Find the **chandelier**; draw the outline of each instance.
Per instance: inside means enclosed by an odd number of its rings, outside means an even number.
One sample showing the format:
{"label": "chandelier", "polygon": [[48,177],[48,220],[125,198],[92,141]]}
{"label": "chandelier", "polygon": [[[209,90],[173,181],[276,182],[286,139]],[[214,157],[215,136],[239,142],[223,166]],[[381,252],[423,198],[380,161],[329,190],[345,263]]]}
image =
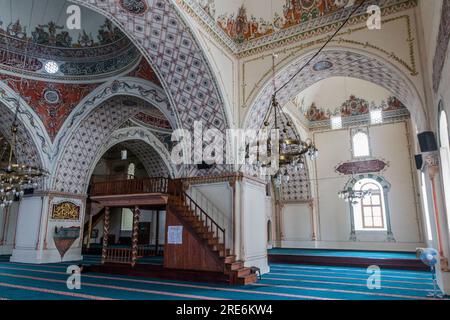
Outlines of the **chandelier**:
{"label": "chandelier", "polygon": [[[16,161],[14,155],[18,155],[17,148],[18,141],[17,136],[19,128],[19,123],[18,116],[20,109],[20,92],[22,92],[23,74],[19,78],[13,77],[3,80],[10,85],[17,94],[17,98],[15,99],[16,107],[14,117],[11,126],[11,141],[9,145],[5,139],[3,149],[0,153],[0,209],[9,206],[15,201],[19,201],[27,189],[35,188],[39,185],[39,181],[44,177],[48,175],[48,172],[41,168]],[[26,49],[23,62],[23,70],[27,61],[27,51]],[[9,40],[7,43],[7,49],[9,49]],[[8,53],[12,51],[7,50]]]}
{"label": "chandelier", "polygon": [[338,193],[338,197],[351,204],[355,205],[359,203],[364,198],[371,195],[371,191],[369,190],[359,190],[347,189],[349,190],[344,190]]}
{"label": "chandelier", "polygon": [[7,150],[9,144],[5,143],[0,159],[3,160],[6,152],[7,154],[7,160],[0,163],[0,207],[3,208],[10,205],[15,201],[18,201],[23,196],[26,189],[36,188],[40,179],[48,174],[46,171],[40,168],[13,161],[13,155],[17,145],[17,134],[18,130],[17,113],[18,108],[11,129],[12,138],[8,153]]}
{"label": "chandelier", "polygon": [[316,159],[318,155],[318,150],[311,139],[301,140],[293,126],[292,122],[279,103],[277,99],[277,91],[275,77],[275,62],[276,54],[272,55],[272,63],[274,94],[272,95],[270,107],[263,120],[264,129],[271,132],[274,130],[279,133],[279,138],[278,145],[274,144],[271,138],[267,138],[267,150],[266,155],[268,160],[263,162],[261,154],[258,149],[257,158],[257,165],[260,169],[261,175],[267,176],[267,168],[272,165],[273,156],[277,157],[278,167],[274,175],[274,179],[275,185],[279,187],[283,181],[286,183],[290,180],[290,171],[298,172],[304,169],[305,165],[305,158],[308,157],[312,160]]}

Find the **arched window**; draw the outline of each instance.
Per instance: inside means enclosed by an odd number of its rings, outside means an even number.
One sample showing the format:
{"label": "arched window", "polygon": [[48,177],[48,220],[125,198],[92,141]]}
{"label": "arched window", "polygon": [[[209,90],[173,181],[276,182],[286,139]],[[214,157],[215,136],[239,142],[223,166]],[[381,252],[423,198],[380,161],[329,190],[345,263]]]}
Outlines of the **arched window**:
{"label": "arched window", "polygon": [[358,132],[354,134],[352,139],[353,149],[353,156],[356,157],[366,157],[370,156],[369,138],[367,133],[362,131],[358,131]]}
{"label": "arched window", "polygon": [[129,179],[134,179],[135,177],[135,165],[134,163],[130,163],[127,170],[128,179],[131,180]]}
{"label": "arched window", "polygon": [[[440,113],[439,124],[440,151],[441,159],[442,173],[444,190],[446,206],[447,210],[447,216],[450,217],[450,149],[449,132],[448,121],[446,112],[443,109]],[[450,227],[450,218],[449,221],[449,229]]]}
{"label": "arched window", "polygon": [[370,193],[357,203],[353,205],[355,228],[355,230],[371,231],[383,231],[387,230],[386,217],[386,212],[383,187],[375,179],[362,179],[355,184],[354,189],[356,191],[369,191]]}

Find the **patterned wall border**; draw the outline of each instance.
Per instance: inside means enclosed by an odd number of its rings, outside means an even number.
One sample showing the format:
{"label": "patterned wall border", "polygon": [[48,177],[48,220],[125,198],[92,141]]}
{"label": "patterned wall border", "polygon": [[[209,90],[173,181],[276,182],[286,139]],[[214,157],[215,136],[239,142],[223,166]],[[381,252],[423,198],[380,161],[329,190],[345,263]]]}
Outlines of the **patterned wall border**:
{"label": "patterned wall border", "polygon": [[[243,58],[276,48],[317,36],[335,30],[351,11],[353,7],[346,8],[332,15],[333,20],[328,16],[321,17],[312,22],[309,22],[292,27],[261,38],[246,42],[243,44],[238,44],[231,39],[203,9],[195,0],[172,0],[193,19],[202,26],[229,52],[233,54],[238,58]],[[413,8],[417,6],[417,0],[407,0],[398,2],[390,5],[390,1],[384,0],[381,1],[389,6],[382,8],[382,15],[385,16]],[[355,17],[349,20],[348,24],[349,26],[365,22],[367,16],[366,10],[369,3],[361,8]],[[331,19],[332,23],[328,23]]]}
{"label": "patterned wall border", "polygon": [[[389,60],[395,61],[401,65],[413,76],[417,76],[418,74],[415,57],[416,55],[414,43],[413,32],[411,25],[411,20],[409,15],[404,15],[387,19],[382,23],[389,23],[404,20],[407,29],[408,37],[406,40],[409,50],[409,62],[405,61],[393,53],[386,50],[380,47],[373,45],[368,42],[361,42],[342,38],[342,36],[348,35],[357,32],[363,31],[367,28],[363,26],[354,28],[338,33],[338,39],[331,41],[331,43],[352,45],[364,49],[372,49],[382,54]],[[270,70],[263,74],[247,96],[246,93],[246,64],[262,59],[268,58],[272,56],[272,53],[262,56],[257,57],[244,61],[242,64],[242,82],[243,98],[242,107],[245,109],[257,90],[261,88],[263,83],[267,81],[267,78],[271,75],[272,71]],[[275,54],[279,55],[289,53],[286,57],[282,59],[276,64],[276,68],[278,69],[288,62],[291,59],[301,53],[306,49],[316,47],[328,40],[328,37],[322,37],[322,38],[298,45],[291,48],[275,51]]]}
{"label": "patterned wall border", "polygon": [[443,2],[442,11],[437,42],[436,52],[433,61],[433,88],[436,93],[439,89],[440,81],[442,76],[442,72],[447,55],[450,39],[450,1],[444,0]]}

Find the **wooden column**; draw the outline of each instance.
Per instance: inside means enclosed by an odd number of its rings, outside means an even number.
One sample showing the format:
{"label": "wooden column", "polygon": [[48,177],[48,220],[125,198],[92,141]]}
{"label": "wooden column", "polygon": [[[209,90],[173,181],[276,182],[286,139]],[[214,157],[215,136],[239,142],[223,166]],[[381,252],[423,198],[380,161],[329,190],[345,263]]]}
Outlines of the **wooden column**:
{"label": "wooden column", "polygon": [[133,225],[132,244],[131,265],[133,268],[135,265],[137,260],[138,250],[138,245],[139,229],[140,211],[138,206],[136,206],[133,212]]}
{"label": "wooden column", "polygon": [[92,209],[91,212],[89,214],[89,223],[88,230],[87,241],[86,248],[88,249],[90,248],[90,244],[92,232]]}
{"label": "wooden column", "polygon": [[156,212],[156,224],[155,241],[155,255],[157,256],[159,253],[159,232],[160,226],[159,228],[160,220],[160,212],[158,209]]}
{"label": "wooden column", "polygon": [[103,240],[102,255],[102,259],[101,263],[104,264],[107,256],[107,251],[108,241],[110,222],[110,209],[109,207],[105,207],[104,221],[103,232]]}

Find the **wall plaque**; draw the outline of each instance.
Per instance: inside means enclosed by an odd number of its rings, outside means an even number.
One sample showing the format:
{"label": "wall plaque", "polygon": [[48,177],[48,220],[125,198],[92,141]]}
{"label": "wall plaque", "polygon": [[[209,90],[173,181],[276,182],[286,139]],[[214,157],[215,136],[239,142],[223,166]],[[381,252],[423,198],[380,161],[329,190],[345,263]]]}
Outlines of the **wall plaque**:
{"label": "wall plaque", "polygon": [[348,175],[355,174],[361,174],[379,172],[383,171],[387,167],[387,163],[381,160],[367,160],[365,161],[359,161],[343,163],[339,165],[336,169],[336,171],[342,174]]}
{"label": "wall plaque", "polygon": [[59,220],[79,220],[80,216],[80,206],[77,205],[71,202],[62,202],[57,204],[53,204],[52,213],[52,219]]}
{"label": "wall plaque", "polygon": [[168,226],[168,236],[167,234],[168,240],[168,244],[178,244],[178,245],[183,243],[182,238],[183,230],[183,226]]}

